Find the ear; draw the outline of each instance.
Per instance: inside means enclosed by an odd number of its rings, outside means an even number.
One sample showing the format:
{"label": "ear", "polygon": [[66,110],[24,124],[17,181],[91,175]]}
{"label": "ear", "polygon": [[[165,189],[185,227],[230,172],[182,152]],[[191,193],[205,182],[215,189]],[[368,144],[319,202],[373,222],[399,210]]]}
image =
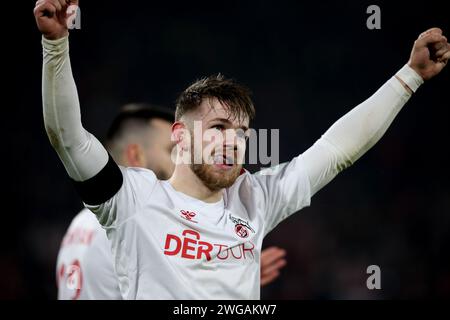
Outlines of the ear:
{"label": "ear", "polygon": [[146,163],[146,159],[144,151],[142,147],[138,144],[128,144],[126,147],[125,151],[125,155],[126,165],[132,167],[145,167]]}
{"label": "ear", "polygon": [[190,135],[189,131],[186,126],[183,122],[178,121],[174,123],[173,122],[172,128],[171,141],[174,141],[177,145],[179,147],[183,150],[187,150],[190,146]]}

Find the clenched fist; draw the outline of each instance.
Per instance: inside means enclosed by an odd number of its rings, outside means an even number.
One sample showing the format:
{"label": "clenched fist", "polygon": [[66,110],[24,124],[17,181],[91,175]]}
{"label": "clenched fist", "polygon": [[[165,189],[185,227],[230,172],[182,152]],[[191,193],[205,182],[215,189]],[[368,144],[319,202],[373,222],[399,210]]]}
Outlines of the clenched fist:
{"label": "clenched fist", "polygon": [[76,13],[72,6],[78,6],[78,0],[38,0],[35,5],[34,14],[38,28],[45,38],[51,40],[55,40],[64,37],[68,35],[68,28]]}
{"label": "clenched fist", "polygon": [[445,66],[450,58],[450,45],[447,41],[447,38],[442,34],[442,30],[438,28],[431,28],[421,34],[414,44],[408,64],[414,70],[425,80],[427,80],[438,74]]}

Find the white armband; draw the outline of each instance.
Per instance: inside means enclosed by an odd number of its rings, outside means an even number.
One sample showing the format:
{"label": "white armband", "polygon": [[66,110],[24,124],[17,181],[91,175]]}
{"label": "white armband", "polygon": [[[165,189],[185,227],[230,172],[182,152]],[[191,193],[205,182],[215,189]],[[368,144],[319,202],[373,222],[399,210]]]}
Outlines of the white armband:
{"label": "white armband", "polygon": [[424,81],[422,77],[413,69],[407,64],[405,64],[396,74],[414,93]]}

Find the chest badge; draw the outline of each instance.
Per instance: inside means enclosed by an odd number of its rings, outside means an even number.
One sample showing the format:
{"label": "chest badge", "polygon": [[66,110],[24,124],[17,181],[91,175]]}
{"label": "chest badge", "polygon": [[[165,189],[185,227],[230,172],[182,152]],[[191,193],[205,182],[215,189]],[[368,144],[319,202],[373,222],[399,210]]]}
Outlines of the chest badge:
{"label": "chest badge", "polygon": [[230,213],[229,215],[229,219],[234,223],[235,227],[234,229],[237,235],[242,238],[246,238],[249,236],[250,232],[255,233],[255,231],[250,225],[248,222],[239,218],[233,217]]}

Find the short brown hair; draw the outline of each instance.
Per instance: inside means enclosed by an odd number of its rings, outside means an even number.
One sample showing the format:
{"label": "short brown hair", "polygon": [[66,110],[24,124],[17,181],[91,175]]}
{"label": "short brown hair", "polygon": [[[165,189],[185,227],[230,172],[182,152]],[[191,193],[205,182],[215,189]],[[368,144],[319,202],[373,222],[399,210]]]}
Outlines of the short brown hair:
{"label": "short brown hair", "polygon": [[217,74],[217,75],[206,77],[196,81],[181,93],[176,102],[175,120],[178,121],[184,114],[197,108],[205,98],[215,98],[226,107],[231,117],[240,120],[247,116],[251,121],[255,115],[255,109],[251,97],[251,93],[248,88],[235,82],[234,80],[225,78],[222,74]]}

